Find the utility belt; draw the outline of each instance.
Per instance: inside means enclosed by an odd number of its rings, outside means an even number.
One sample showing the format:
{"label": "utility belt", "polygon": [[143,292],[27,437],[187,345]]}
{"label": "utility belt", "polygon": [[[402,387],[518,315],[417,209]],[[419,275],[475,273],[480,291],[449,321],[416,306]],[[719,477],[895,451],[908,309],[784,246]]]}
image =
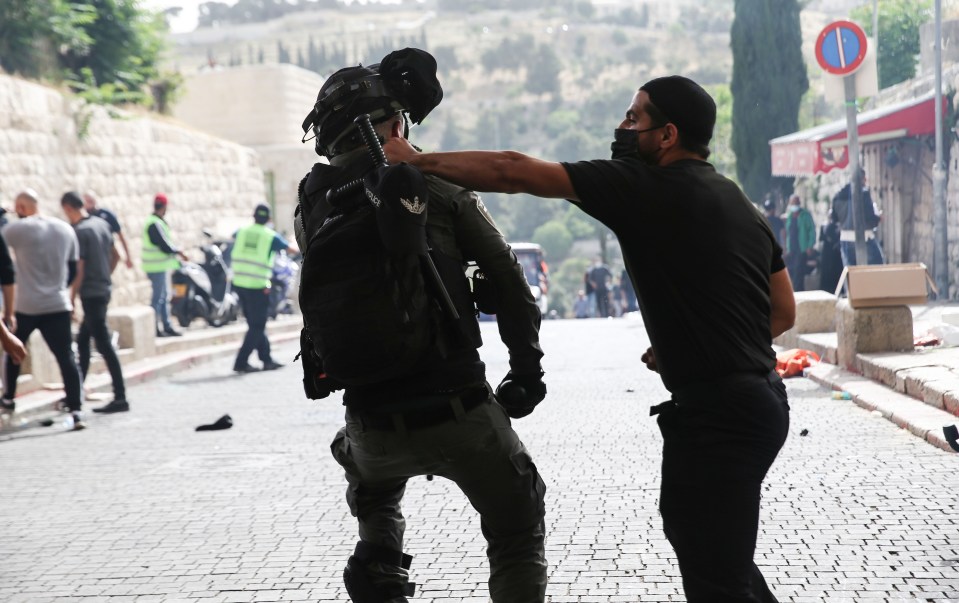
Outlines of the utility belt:
{"label": "utility belt", "polygon": [[731,387],[749,383],[757,384],[763,382],[773,384],[781,379],[774,369],[768,372],[751,371],[731,373],[720,378],[703,382],[687,384],[672,390],[672,399],[650,407],[650,416],[655,416],[670,408],[675,407],[689,406],[693,407],[714,404],[716,396],[721,394],[724,389]]}
{"label": "utility belt", "polygon": [[491,399],[491,392],[486,384],[455,391],[430,393],[415,398],[419,408],[396,411],[368,409],[360,410],[348,409],[348,415],[360,422],[364,429],[401,432],[432,427],[453,420],[458,420],[474,409]]}
{"label": "utility belt", "polygon": [[[845,242],[855,242],[855,230],[840,230],[840,241]],[[876,238],[876,233],[872,230],[866,230],[864,234],[867,241],[872,240]]]}

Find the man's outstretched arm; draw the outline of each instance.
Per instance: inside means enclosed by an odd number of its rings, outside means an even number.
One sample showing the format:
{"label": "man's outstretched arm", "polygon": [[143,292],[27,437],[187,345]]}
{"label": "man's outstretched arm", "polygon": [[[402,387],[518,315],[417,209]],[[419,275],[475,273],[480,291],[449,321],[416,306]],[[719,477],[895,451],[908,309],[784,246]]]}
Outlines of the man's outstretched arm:
{"label": "man's outstretched arm", "polygon": [[391,137],[383,146],[390,163],[407,162],[425,173],[431,174],[468,189],[484,192],[526,193],[543,198],[578,199],[567,172],[560,163],[545,161],[513,151],[466,151],[435,153],[419,153],[404,137]]}

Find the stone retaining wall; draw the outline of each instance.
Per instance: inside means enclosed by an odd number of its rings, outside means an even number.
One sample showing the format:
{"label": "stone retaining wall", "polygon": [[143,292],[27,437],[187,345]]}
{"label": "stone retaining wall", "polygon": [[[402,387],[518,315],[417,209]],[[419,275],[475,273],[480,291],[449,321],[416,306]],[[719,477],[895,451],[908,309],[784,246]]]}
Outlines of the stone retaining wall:
{"label": "stone retaining wall", "polygon": [[114,111],[112,117],[105,108],[85,105],[74,96],[45,86],[0,74],[0,204],[12,211],[15,195],[26,186],[38,190],[43,214],[62,218],[59,200],[64,191],[92,188],[99,193],[101,204],[119,215],[135,264],[132,270],[119,266],[114,274],[114,305],[147,304],[151,285],[139,267],[142,230],[146,218],[152,211],[152,199],[156,192],[166,192],[170,201],[167,217],[172,229],[174,241],[194,259],[203,259],[198,247],[203,242],[202,228],[220,231],[250,221],[253,207],[264,198],[263,174],[257,154],[249,148],[219,139],[160,116]]}

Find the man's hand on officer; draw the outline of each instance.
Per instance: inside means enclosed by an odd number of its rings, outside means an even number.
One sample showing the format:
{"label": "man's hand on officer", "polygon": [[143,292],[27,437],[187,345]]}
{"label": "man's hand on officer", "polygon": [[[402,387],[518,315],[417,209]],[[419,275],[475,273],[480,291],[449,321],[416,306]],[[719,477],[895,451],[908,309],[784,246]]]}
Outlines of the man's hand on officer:
{"label": "man's hand on officer", "polygon": [[545,397],[547,392],[543,377],[544,373],[542,371],[532,374],[515,374],[510,370],[497,388],[495,394],[499,402],[511,418],[522,418],[532,413],[535,408]]}

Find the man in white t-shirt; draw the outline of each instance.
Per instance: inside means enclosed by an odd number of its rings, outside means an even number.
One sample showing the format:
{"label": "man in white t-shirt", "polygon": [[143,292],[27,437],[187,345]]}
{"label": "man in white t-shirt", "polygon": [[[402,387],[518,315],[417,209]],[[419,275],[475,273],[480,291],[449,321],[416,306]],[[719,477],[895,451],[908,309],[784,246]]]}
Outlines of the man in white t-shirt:
{"label": "man in white t-shirt", "polygon": [[[39,330],[56,359],[63,379],[67,406],[73,417],[73,430],[86,428],[81,416],[82,394],[81,379],[76,357],[72,348],[71,318],[73,310],[70,287],[75,281],[79,251],[78,240],[71,226],[64,221],[44,216],[39,211],[37,193],[30,188],[18,194],[15,201],[15,211],[20,219],[4,227],[4,237],[14,256],[17,277],[15,285],[15,319],[12,327],[17,338],[26,342],[34,330]],[[13,410],[20,367],[9,358],[6,363],[6,379],[4,396],[0,404],[6,410]]]}

